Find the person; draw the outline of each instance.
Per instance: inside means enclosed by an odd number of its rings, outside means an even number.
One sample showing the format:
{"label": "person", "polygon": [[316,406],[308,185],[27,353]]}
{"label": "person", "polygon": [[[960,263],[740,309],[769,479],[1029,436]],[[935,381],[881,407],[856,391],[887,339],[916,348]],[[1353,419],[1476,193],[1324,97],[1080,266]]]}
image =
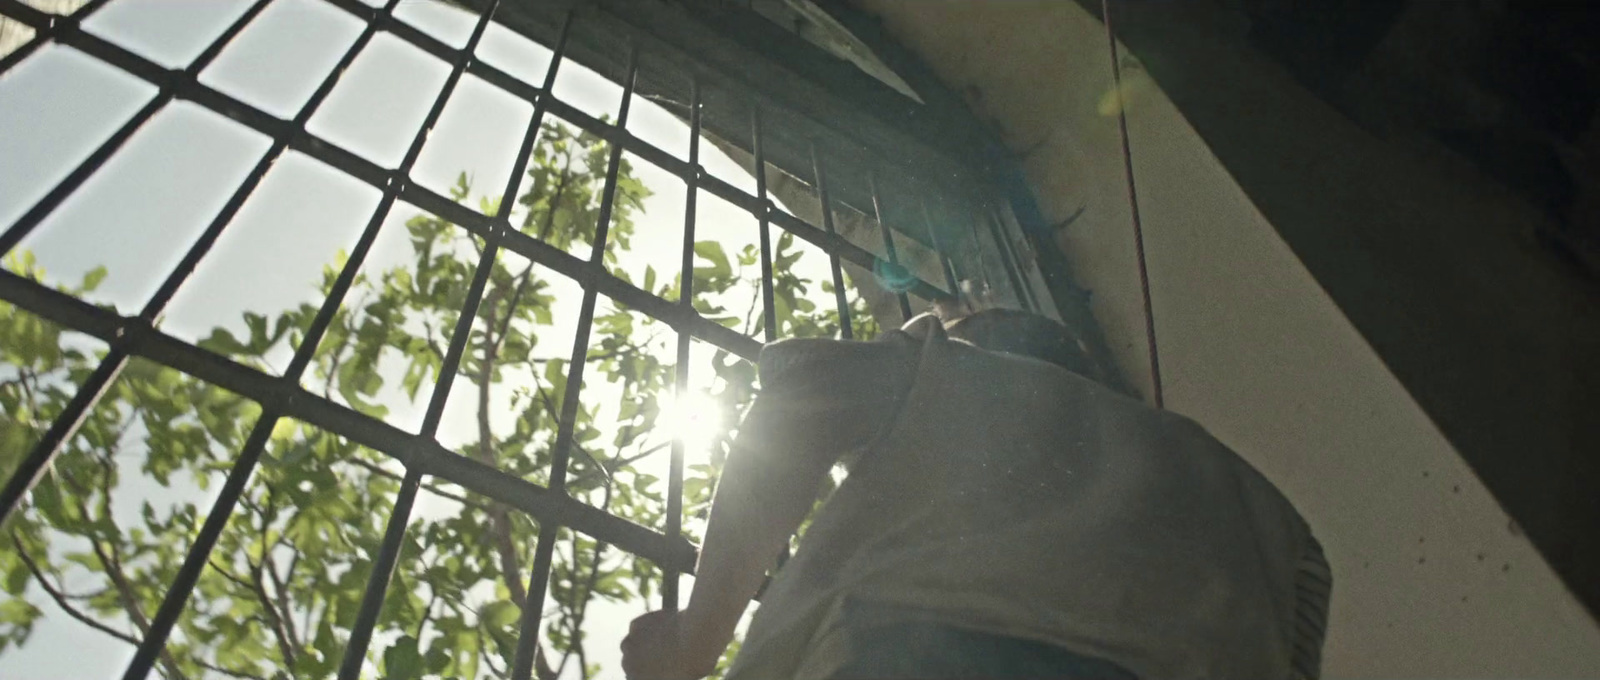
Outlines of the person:
{"label": "person", "polygon": [[758,360],[763,389],[739,430],[715,496],[691,598],[682,612],[655,611],[635,619],[622,645],[622,666],[628,678],[662,680],[704,677],[713,672],[749,602],[815,501],[824,478],[841,461],[849,475],[815,515],[796,552],[772,579],[727,676],[730,680],[891,678],[1318,678],[1332,575],[1306,522],[1268,480],[1193,422],[1106,388],[1078,338],[1056,321],[1023,312],[988,310],[946,322],[927,314],[869,343],[799,338],[767,345]]}

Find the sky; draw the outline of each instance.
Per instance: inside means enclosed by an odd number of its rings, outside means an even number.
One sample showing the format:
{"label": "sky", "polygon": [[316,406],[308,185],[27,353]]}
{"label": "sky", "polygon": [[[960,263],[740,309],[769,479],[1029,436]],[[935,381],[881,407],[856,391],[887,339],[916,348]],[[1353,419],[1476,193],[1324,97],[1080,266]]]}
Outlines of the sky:
{"label": "sky", "polygon": [[[73,284],[96,265],[108,268],[106,281],[88,299],[134,315],[270,145],[270,139],[197,105],[180,102],[166,106],[21,245],[36,254],[52,285]],[[353,244],[380,197],[377,190],[292,150],[280,158],[167,309],[159,326],[177,337],[196,342],[219,326],[243,333],[242,312],[274,314],[303,303],[317,304],[322,267]],[[9,225],[152,96],[156,88],[69,47],[49,44],[0,78],[0,225]],[[201,81],[277,116],[291,117],[363,28],[362,23],[321,0],[274,0],[201,75]],[[382,32],[361,53],[308,124],[310,131],[387,168],[396,166],[448,74],[448,64]],[[476,192],[502,189],[533,107],[468,74],[461,79],[412,172],[413,180],[443,194],[461,171],[473,178]],[[246,7],[244,0],[114,0],[87,22],[85,29],[171,68],[185,66]],[[47,613],[27,645],[0,658],[0,677],[10,679],[118,677],[131,649],[58,613]],[[683,181],[632,156],[635,173],[653,193],[637,218],[633,252],[620,263],[637,281],[650,265],[664,278],[675,274],[681,246],[685,197]],[[550,52],[510,31],[491,24],[475,56],[532,84],[542,83]],[[698,201],[697,238],[720,240],[730,254],[757,241],[756,220],[704,191]],[[590,114],[616,116],[621,87],[571,62],[565,62],[555,87],[556,96]],[[402,0],[398,17],[456,47],[465,44],[475,17],[429,0]],[[629,618],[643,611],[643,603],[592,608],[590,656],[608,669],[601,677],[620,677],[615,650]],[[680,158],[687,158],[688,128],[651,102],[634,99],[628,130]],[[420,211],[396,202],[365,267],[371,270],[396,266],[411,252],[399,225]],[[449,400],[439,438],[447,447],[477,438],[470,422],[476,398],[461,389]],[[561,279],[550,335],[571,339],[582,289]],[[700,159],[710,173],[752,193],[755,187],[749,172],[703,142]],[[389,422],[415,432],[423,407],[388,389],[379,399],[391,407]],[[829,279],[826,256],[799,240],[807,253],[794,268],[804,279]],[[120,501],[130,506],[172,491],[130,479]],[[709,366],[710,347],[697,341],[693,366]],[[822,306],[833,302],[815,285],[806,296]],[[570,353],[570,339],[547,348],[552,357]],[[416,509],[419,516],[448,510],[425,501]],[[710,377],[697,368],[690,382],[704,387]],[[285,353],[270,362],[276,371],[288,364]],[[670,337],[659,347],[670,360]]]}

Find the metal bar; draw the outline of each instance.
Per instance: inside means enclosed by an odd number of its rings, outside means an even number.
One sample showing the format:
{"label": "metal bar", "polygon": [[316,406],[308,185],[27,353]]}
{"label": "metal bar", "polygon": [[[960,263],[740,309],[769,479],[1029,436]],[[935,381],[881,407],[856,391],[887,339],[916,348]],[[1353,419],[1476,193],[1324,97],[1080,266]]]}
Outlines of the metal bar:
{"label": "metal bar", "polygon": [[248,436],[241,453],[232,466],[211,512],[207,515],[200,532],[168,589],[149,628],[124,674],[124,680],[141,680],[147,677],[166,645],[171,629],[181,614],[206,565],[210,553],[230,518],[233,508],[241,497],[279,417],[278,411],[271,407],[265,407]]}
{"label": "metal bar", "polygon": [[117,347],[113,347],[99,365],[80,386],[72,399],[11,475],[0,494],[0,524],[8,519],[13,511],[19,507],[24,497],[40,481],[63,446],[69,441],[108,387],[114,381],[126,364],[129,355]]}
{"label": "metal bar", "polygon": [[[343,656],[339,676],[340,680],[357,680],[400,551],[421,477],[421,467],[408,464],[406,476],[387,527],[385,537],[376,559]],[[440,366],[421,429],[420,438],[433,439],[439,425],[485,289],[496,262],[498,240],[487,239],[461,309],[445,355]],[[452,69],[403,159],[399,176],[403,177],[420,153],[433,126],[452,95],[470,57],[497,9],[498,0],[492,0],[481,14],[464,48],[455,58]]]}
{"label": "metal bar", "polygon": [[941,245],[934,225],[928,211],[926,199],[919,199],[919,206],[922,217],[935,251],[939,258],[949,293],[959,299],[960,295],[960,289],[954,268],[949,256]]}
{"label": "metal bar", "polygon": [[341,680],[356,680],[359,676],[387,587],[395,567],[421,480],[421,473],[414,468],[408,467],[388,523],[381,549],[373,563],[360,609],[352,627],[338,675]]}
{"label": "metal bar", "polygon": [[[205,523],[188,552],[177,576],[168,589],[150,627],[124,676],[126,680],[142,679],[148,675],[186,604],[250,476],[280,415],[280,408],[275,406],[264,410],[230,473],[223,491],[214,502]],[[394,200],[394,190],[385,190],[379,204],[296,351],[282,380],[284,385],[297,385],[299,378],[314,356],[317,346],[348,291]],[[301,130],[338,82],[344,71],[376,33],[376,24],[370,22],[295,115],[292,128],[281,129],[263,163],[270,163],[280,156],[297,130]],[[168,280],[187,275],[215,240],[215,235],[201,238]],[[164,295],[159,291],[139,318],[149,324],[178,285],[172,284]],[[256,401],[266,404],[285,401],[280,390]],[[208,234],[231,220],[231,213],[225,209],[226,218],[214,223]],[[260,177],[241,186],[240,194],[248,194]],[[391,2],[379,12],[389,12],[397,2]]]}
{"label": "metal bar", "polygon": [[[71,439],[111,382],[120,373],[128,357],[119,340],[113,343],[106,356],[40,440],[36,443],[0,492],[0,522],[7,518],[38,481],[65,444]],[[145,323],[152,322],[237,211],[270,167],[274,154],[269,152],[256,166],[211,222],[202,236],[189,250],[176,269],[167,276],[153,298],[146,305],[139,319]],[[258,0],[239,17],[189,66],[195,74],[202,68],[265,7],[268,0]],[[19,221],[0,240],[0,252],[5,252],[43,219],[49,211],[37,205],[23,219],[36,215],[31,223]],[[57,193],[61,197],[48,207],[52,210],[72,189],[61,191],[65,181],[42,200],[42,205]],[[86,178],[98,165],[81,164],[74,173]],[[132,128],[125,124],[123,140],[132,135]],[[142,109],[153,113],[159,106],[148,105]],[[108,158],[114,148],[104,154]]]}
{"label": "metal bar", "polygon": [[129,354],[149,359],[246,398],[266,404],[279,403],[283,415],[334,433],[409,465],[421,465],[428,473],[473,489],[494,500],[528,513],[543,523],[559,524],[661,563],[677,564],[685,571],[693,571],[693,549],[685,543],[668,541],[665,536],[544,488],[464,458],[416,436],[299,387],[296,383],[260,372],[153,329],[132,326],[132,317],[124,317],[10,272],[0,270],[0,298],[47,321],[110,342],[121,332],[130,333]]}
{"label": "metal bar", "polygon": [[986,217],[980,216],[978,219],[986,224],[991,237],[995,244],[1000,259],[1018,302],[1028,311],[1033,311],[1031,301],[1027,294],[1026,288],[1020,277],[1020,272],[1007,237],[1003,234],[1000,227],[996,222],[997,218],[993,215],[991,207],[990,214]]}
{"label": "metal bar", "polygon": [[[904,271],[899,262],[892,235],[892,231],[888,224],[884,221],[881,206],[881,200],[875,178],[875,173],[868,172],[868,183],[872,198],[874,217],[877,222],[881,232],[889,263],[895,267],[897,275]],[[912,311],[905,291],[894,291],[902,314],[902,321],[910,320]]]}
{"label": "metal bar", "polygon": [[[608,123],[604,123],[552,97],[540,96],[536,89],[524,87],[512,94],[535,97],[534,103],[544,102],[547,110],[618,145],[625,150],[682,177],[693,171],[686,163]],[[295,133],[291,147],[380,189],[395,181],[394,174],[350,152],[301,130]],[[291,124],[197,82],[187,84],[181,96],[245,125],[276,137]],[[150,82],[163,83],[171,79],[167,71],[135,54],[88,33],[79,32],[72,35],[69,44]],[[838,251],[843,259],[871,264],[872,254],[842,239],[828,239],[822,232],[785,212],[773,210],[769,216],[771,221],[828,251]],[[701,318],[696,324],[695,336],[751,359],[760,344],[748,345],[730,336],[738,334]],[[700,177],[701,187],[756,216],[766,204],[723,181],[709,175]],[[436,204],[454,205],[453,201],[415,185],[406,185],[401,196],[431,211]],[[927,299],[943,297],[937,286],[914,280],[911,293]],[[476,73],[490,68],[475,60],[468,66]],[[472,229],[473,222],[451,219],[458,224]],[[632,306],[643,299],[620,300]],[[512,248],[516,252],[532,258],[524,249]],[[617,291],[626,291],[630,286],[616,286]],[[485,230],[487,223],[474,213]]]}
{"label": "metal bar", "polygon": [[[177,95],[187,83],[191,83],[250,22],[265,8],[269,0],[256,0],[183,70],[173,72],[154,97],[49,192],[37,202],[0,237],[0,255],[7,253],[19,243],[114,154],[140,128]],[[81,31],[79,15],[97,9],[101,3],[83,7],[71,17],[48,17],[48,30],[52,38],[62,35],[77,35]],[[15,0],[0,0],[0,11],[5,11],[14,4],[26,7]]]}
{"label": "metal bar", "polygon": [[[597,292],[593,286],[586,286],[569,363],[556,438],[553,446],[549,486],[554,493],[565,495],[566,472],[573,440]],[[516,680],[524,680],[531,677],[538,650],[544,600],[548,587],[558,526],[540,523],[534,559],[519,620],[518,638],[510,674]],[[593,267],[602,268],[609,223],[621,160],[621,147],[612,144],[589,263]],[[565,18],[557,49],[552,55],[544,86],[545,94],[552,90],[575,17],[570,10]],[[619,107],[618,128],[625,126],[630,108],[633,83],[637,73],[637,51],[631,57]],[[540,96],[540,104],[554,97]]]}
{"label": "metal bar", "polygon": [[58,31],[63,30],[70,24],[74,27],[106,4],[110,0],[93,0],[67,16],[59,16],[38,10],[17,0],[0,0],[0,12],[26,25],[35,30],[35,36],[16,50],[0,59],[0,77],[44,44],[54,39]]}
{"label": "metal bar", "polygon": [[751,102],[751,109],[754,173],[757,185],[756,197],[761,204],[757,214],[759,225],[761,280],[761,291],[764,305],[763,322],[765,342],[774,342],[778,335],[772,264],[772,246],[769,223],[769,216],[772,206],[767,196],[760,107],[759,103]]}
{"label": "metal bar", "polygon": [[[264,411],[230,473],[223,490],[207,515],[207,520],[191,546],[177,576],[167,592],[136,655],[135,662],[125,680],[136,680],[147,675],[184,607],[241,494],[230,492],[236,476],[240,476],[240,488],[247,481],[266,443],[265,435],[257,440],[257,431],[270,434],[280,415],[281,406]],[[394,198],[392,193],[384,196],[379,208],[367,226],[298,348],[282,380],[283,385],[297,385],[301,375],[312,359],[322,336],[331,322],[372,244]],[[286,392],[279,394],[279,402],[292,402],[295,396]],[[348,428],[323,427],[327,430],[344,433]],[[267,403],[267,399],[256,397],[257,402]],[[308,422],[315,420],[301,417]]]}
{"label": "metal bar", "polygon": [[[679,306],[693,310],[696,214],[699,172],[687,177],[683,244],[681,256]],[[679,538],[682,532],[684,444],[683,432],[674,435],[669,466],[667,502],[667,537],[674,539]],[[676,359],[675,394],[679,404],[685,404],[687,399],[692,339],[688,333],[679,330]],[[699,81],[691,76],[689,119],[690,133],[689,164],[699,169],[699,140],[701,133],[701,107]],[[662,607],[667,610],[677,610],[679,606],[680,571],[669,565],[661,565],[663,570]]]}
{"label": "metal bar", "polygon": [[[628,152],[685,180],[696,171],[692,165],[614,125],[602,121],[558,100],[550,99],[550,112],[577,127],[620,145]],[[846,240],[824,238],[824,233],[793,216],[774,208],[768,214],[770,221],[831,253],[837,251],[845,260],[860,263],[869,270],[875,255]],[[770,204],[717,177],[704,175],[699,180],[700,187],[759,218]],[[494,84],[502,86],[509,93],[529,101],[538,100],[540,90],[475,61],[470,69]],[[943,297],[938,287],[919,280],[911,293],[927,299]],[[809,227],[815,234],[803,233]]]}
{"label": "metal bar", "polygon": [[[829,257],[837,308],[841,327],[841,338],[845,340],[853,340],[853,324],[842,271],[840,257],[836,251],[825,249]],[[816,150],[815,144],[810,144],[809,148],[820,205],[824,229],[829,236],[838,237],[834,222],[833,205],[828,192],[826,174]]]}
{"label": "metal bar", "polygon": [[982,245],[977,224],[977,220],[969,206],[965,214],[968,216],[968,232],[972,245],[975,261],[984,289],[984,296],[992,296],[994,291],[989,272],[989,268],[984,256],[985,250]]}
{"label": "metal bar", "polygon": [[[1005,247],[1008,251],[1022,283],[1022,289],[1026,296],[1026,301],[1031,311],[1043,312],[1044,307],[1030,278],[1030,274],[1025,264],[1019,244],[1034,245],[1030,236],[1017,220],[1008,205],[1002,204],[994,208],[997,227],[1006,237]],[[1016,237],[1011,236],[1014,232]]]}

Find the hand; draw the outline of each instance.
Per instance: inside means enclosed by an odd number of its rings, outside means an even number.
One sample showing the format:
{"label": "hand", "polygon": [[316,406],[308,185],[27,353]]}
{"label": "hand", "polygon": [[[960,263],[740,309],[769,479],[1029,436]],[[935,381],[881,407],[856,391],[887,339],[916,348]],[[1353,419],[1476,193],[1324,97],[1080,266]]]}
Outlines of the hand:
{"label": "hand", "polygon": [[631,622],[628,634],[621,644],[623,671],[629,680],[696,680],[709,675],[714,671],[722,650],[704,649],[705,644],[698,644],[682,612],[661,610],[642,615]]}

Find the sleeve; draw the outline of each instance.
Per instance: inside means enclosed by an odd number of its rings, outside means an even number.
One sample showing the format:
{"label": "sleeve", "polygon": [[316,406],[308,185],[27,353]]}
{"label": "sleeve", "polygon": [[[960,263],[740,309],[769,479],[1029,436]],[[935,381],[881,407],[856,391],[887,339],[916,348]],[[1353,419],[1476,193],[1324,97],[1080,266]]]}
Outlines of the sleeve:
{"label": "sleeve", "polygon": [[796,339],[773,343],[762,350],[759,360],[761,394],[754,408],[763,412],[763,420],[778,427],[766,434],[788,441],[766,443],[795,455],[819,455],[831,457],[830,463],[866,448],[884,434],[897,417],[909,391],[920,355],[920,341],[896,330],[870,343],[816,339]]}
{"label": "sleeve", "polygon": [[1296,680],[1314,680],[1320,677],[1322,651],[1325,637],[1333,579],[1321,545],[1308,530],[1297,566],[1295,580],[1296,592],[1293,655],[1291,662]]}

